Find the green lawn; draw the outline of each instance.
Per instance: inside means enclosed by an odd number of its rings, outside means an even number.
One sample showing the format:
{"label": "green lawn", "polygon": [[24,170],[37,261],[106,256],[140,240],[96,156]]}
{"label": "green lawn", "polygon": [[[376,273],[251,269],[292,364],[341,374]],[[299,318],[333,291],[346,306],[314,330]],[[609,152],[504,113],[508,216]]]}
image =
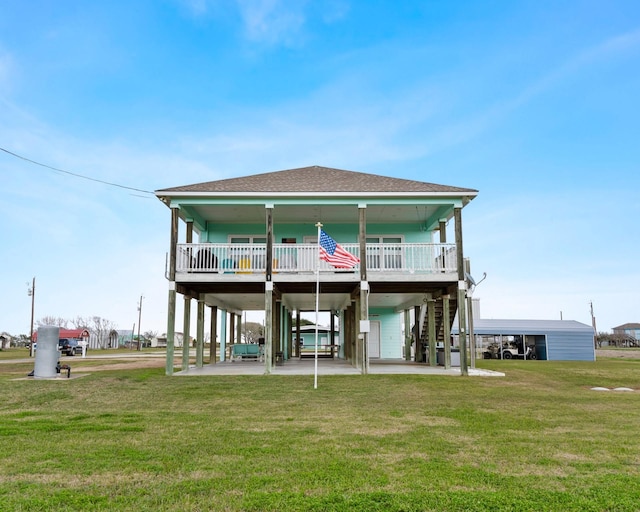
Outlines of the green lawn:
{"label": "green lawn", "polygon": [[[0,365],[0,510],[127,510],[184,511],[188,510],[371,511],[476,510],[640,511],[640,359],[604,359],[592,364],[532,361],[479,361],[477,365],[506,372],[505,378],[473,378],[401,375],[319,377],[319,389],[313,390],[313,377],[165,377],[163,369],[97,371],[83,378],[55,381],[13,380],[31,370],[32,363],[5,363]],[[635,388],[635,392],[591,391],[594,386]]]}

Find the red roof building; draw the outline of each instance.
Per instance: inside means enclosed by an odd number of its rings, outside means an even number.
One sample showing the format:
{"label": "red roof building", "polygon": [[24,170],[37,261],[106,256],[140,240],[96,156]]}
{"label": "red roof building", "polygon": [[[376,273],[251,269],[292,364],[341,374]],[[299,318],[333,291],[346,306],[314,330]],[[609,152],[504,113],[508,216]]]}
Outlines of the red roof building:
{"label": "red roof building", "polygon": [[[78,340],[85,339],[87,342],[90,336],[88,329],[64,329],[60,328],[59,339],[76,339]],[[33,341],[36,342],[38,333],[37,330],[33,333]]]}

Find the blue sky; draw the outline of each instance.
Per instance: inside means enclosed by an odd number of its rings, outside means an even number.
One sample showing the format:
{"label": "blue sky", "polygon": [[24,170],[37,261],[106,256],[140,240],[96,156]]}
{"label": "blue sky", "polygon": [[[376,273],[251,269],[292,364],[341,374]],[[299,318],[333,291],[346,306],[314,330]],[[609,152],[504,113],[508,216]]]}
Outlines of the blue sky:
{"label": "blue sky", "polygon": [[[82,1],[0,1],[0,147],[48,165],[101,180],[148,191],[180,185],[310,165],[320,165],[478,189],[479,195],[464,211],[465,248],[474,276],[489,275],[476,291],[483,318],[573,319],[590,324],[589,305],[592,301],[599,331],[640,319],[640,273],[638,269],[640,204],[640,4],[634,0],[511,1],[179,0],[86,2]],[[144,294],[142,330],[166,331],[167,287],[163,271],[169,236],[169,211],[153,196],[53,172],[0,151],[0,235],[2,242],[0,330],[16,334],[29,331],[30,305],[26,283],[36,276],[36,316],[101,316],[128,330],[137,322],[137,300]]]}

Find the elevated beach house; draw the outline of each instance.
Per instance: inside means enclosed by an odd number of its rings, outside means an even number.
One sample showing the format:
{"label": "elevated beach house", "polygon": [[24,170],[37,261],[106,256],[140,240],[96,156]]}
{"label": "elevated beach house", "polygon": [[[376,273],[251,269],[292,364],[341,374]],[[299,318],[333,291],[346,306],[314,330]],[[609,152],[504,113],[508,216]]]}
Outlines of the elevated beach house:
{"label": "elevated beach house", "polygon": [[[259,356],[269,374],[274,364],[286,364],[287,360],[298,355],[298,343],[294,343],[301,310],[330,312],[332,326],[337,325],[339,343],[332,342],[331,353],[346,360],[365,374],[372,359],[397,359],[436,364],[436,347],[442,347],[449,359],[451,323],[458,310],[463,321],[466,283],[463,250],[462,210],[477,194],[476,190],[316,166],[312,166],[158,190],[155,195],[171,210],[170,245],[167,275],[169,281],[166,373],[173,373],[177,295],[184,300],[183,331],[188,334],[192,302],[197,301],[196,366],[204,364],[205,328],[213,341],[219,331],[219,354],[214,343],[210,344],[209,364],[228,359],[229,345],[241,343],[240,324],[244,310],[265,312],[264,344]],[[460,336],[461,366],[466,366],[464,329]],[[183,349],[182,369],[188,368],[188,346]],[[210,325],[205,326],[206,308],[210,308]]]}

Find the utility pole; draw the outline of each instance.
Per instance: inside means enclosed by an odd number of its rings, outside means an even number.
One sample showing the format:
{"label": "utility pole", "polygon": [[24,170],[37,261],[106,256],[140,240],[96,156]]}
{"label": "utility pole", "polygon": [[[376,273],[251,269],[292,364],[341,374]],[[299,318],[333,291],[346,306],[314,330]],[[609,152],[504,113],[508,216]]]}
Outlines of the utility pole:
{"label": "utility pole", "polygon": [[32,284],[30,288],[28,288],[28,296],[31,296],[31,312],[30,333],[30,357],[34,356],[33,338],[34,332],[34,315],[35,293],[35,277],[33,277]]}
{"label": "utility pole", "polygon": [[141,319],[142,305],[143,299],[143,295],[141,295],[140,300],[138,307],[139,316],[138,323],[138,334],[137,347],[137,351],[141,350],[140,329]]}
{"label": "utility pole", "polygon": [[590,300],[590,312],[592,321],[592,325],[594,332],[594,348],[597,348],[597,338],[596,319],[594,315],[593,304],[592,300],[591,302]]}

